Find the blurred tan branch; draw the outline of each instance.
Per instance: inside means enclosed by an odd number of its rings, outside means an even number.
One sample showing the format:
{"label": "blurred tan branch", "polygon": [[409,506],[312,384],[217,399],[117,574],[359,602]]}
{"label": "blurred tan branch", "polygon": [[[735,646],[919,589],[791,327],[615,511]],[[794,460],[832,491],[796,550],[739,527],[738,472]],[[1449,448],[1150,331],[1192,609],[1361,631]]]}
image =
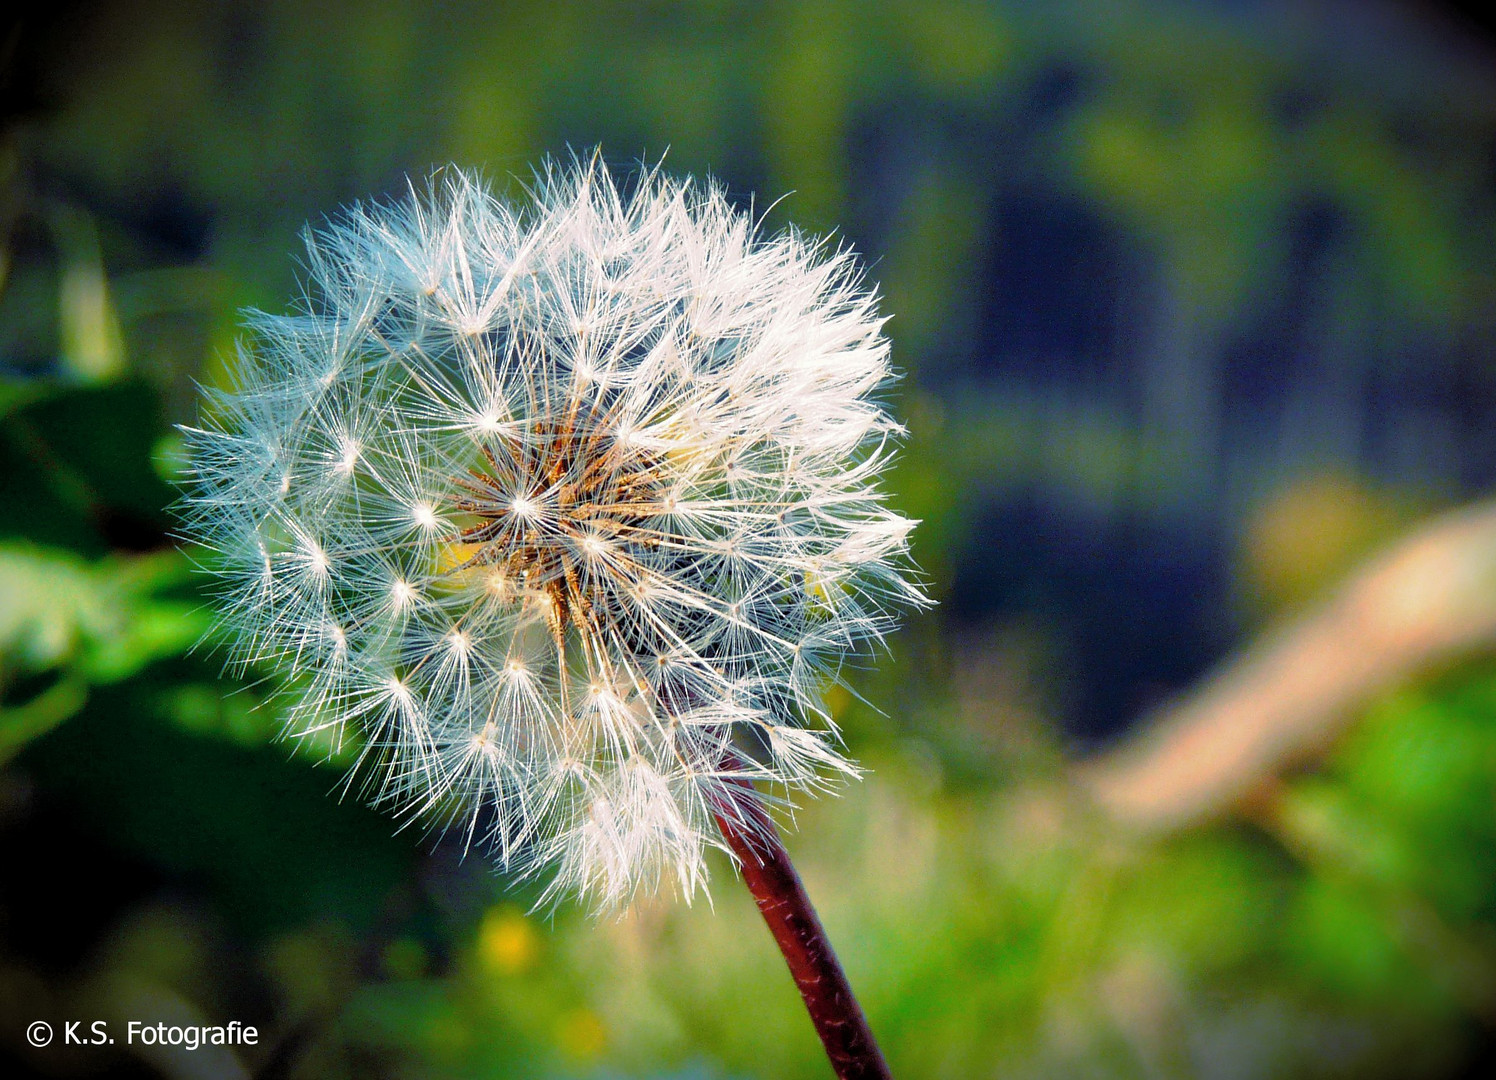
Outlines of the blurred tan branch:
{"label": "blurred tan branch", "polygon": [[1216,816],[1263,787],[1280,771],[1326,747],[1366,700],[1426,667],[1496,642],[1496,501],[1486,501],[1438,517],[1364,565],[1326,602],[1295,621],[1274,630],[1209,676],[1197,690],[1159,711],[1129,743],[1077,769],[1078,780],[1116,820],[1145,829],[1174,829]]}

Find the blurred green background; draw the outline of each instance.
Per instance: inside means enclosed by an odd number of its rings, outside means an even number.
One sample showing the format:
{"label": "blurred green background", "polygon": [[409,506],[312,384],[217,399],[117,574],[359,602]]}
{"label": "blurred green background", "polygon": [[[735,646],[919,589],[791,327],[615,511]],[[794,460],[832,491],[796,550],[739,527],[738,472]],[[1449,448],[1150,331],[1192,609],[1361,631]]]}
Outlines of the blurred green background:
{"label": "blurred green background", "polygon": [[[50,4],[4,24],[0,177],[0,1074],[46,1076],[792,1078],[830,1075],[797,995],[748,897],[718,861],[712,906],[647,905],[618,923],[536,915],[490,868],[331,794],[339,770],[291,755],[260,682],[232,683],[207,645],[200,586],[168,538],[180,423],[194,417],[195,381],[218,381],[244,305],[281,310],[296,291],[297,230],[347,201],[388,193],[444,161],[481,166],[499,183],[570,147],[717,177],[745,204],[855,245],[882,286],[902,382],[892,402],[912,433],[893,486],[941,606],[908,626],[835,708],[867,780],[803,808],[789,843],[899,1077],[1442,1077],[1479,1074],[1496,1059],[1496,527],[1496,227],[1496,38],[1449,7],[1388,2],[847,3],[156,3]],[[256,1024],[264,1041],[235,1054],[25,1044],[33,1019]]]}

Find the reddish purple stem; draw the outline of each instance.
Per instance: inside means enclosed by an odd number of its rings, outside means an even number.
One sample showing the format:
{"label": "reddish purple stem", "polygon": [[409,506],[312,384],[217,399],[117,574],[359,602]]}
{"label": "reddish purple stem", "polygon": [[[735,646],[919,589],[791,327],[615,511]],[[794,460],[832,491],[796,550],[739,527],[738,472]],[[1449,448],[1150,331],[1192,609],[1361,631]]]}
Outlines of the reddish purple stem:
{"label": "reddish purple stem", "polygon": [[739,860],[742,875],[784,956],[837,1076],[843,1080],[891,1080],[891,1074],[815,910],[769,816],[757,799],[750,795],[736,799],[735,812],[717,813],[717,821],[725,841]]}

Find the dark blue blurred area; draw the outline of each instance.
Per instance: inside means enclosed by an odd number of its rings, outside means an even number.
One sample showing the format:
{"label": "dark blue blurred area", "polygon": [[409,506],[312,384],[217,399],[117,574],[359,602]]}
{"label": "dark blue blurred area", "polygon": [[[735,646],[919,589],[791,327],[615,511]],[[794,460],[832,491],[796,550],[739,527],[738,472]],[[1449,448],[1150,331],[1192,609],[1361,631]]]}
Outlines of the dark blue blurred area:
{"label": "dark blue blurred area", "polygon": [[[966,624],[1037,614],[1059,636],[1076,687],[1064,704],[1069,728],[1080,737],[1110,736],[1165,695],[1191,684],[1246,628],[1231,572],[1245,519],[1274,488],[1323,473],[1356,476],[1368,484],[1456,499],[1488,489],[1496,478],[1496,367],[1490,363],[1492,299],[1483,269],[1464,319],[1403,308],[1371,251],[1365,213],[1327,178],[1294,175],[1273,197],[1271,225],[1243,227],[1240,280],[1228,312],[1171,275],[1169,244],[1211,243],[1211,221],[1176,223],[1207,235],[1163,244],[1140,243],[1135,224],[1089,192],[1054,181],[1066,127],[1124,85],[1152,96],[1141,109],[1167,133],[1183,131],[1213,95],[1175,73],[1123,77],[1095,62],[1070,58],[1030,66],[999,108],[954,110],[902,99],[863,119],[852,154],[851,173],[872,178],[877,201],[853,200],[877,252],[922,170],[954,161],[979,194],[974,234],[950,251],[962,301],[921,342],[914,375],[919,387],[959,410],[967,394],[1034,403],[1041,427],[1100,410],[1122,435],[1152,441],[1173,474],[1161,499],[1136,490],[1098,501],[1021,478],[1013,486],[974,474],[961,509],[968,522],[947,595],[949,617]],[[1496,171],[1488,116],[1493,65],[1489,39],[1464,12],[1378,5],[1328,5],[1295,14],[1282,5],[1210,4],[1261,44],[1287,34],[1321,65],[1284,71],[1251,102],[1265,131],[1290,146],[1336,111],[1348,84],[1416,168],[1445,169],[1467,154],[1471,185],[1455,215],[1473,214],[1472,231],[1486,237]],[[1431,44],[1465,29],[1458,66]],[[1424,29],[1426,51],[1398,52]],[[1273,165],[1312,172],[1288,152]],[[1389,64],[1396,75],[1378,86],[1375,72]]]}
{"label": "dark blue blurred area", "polygon": [[957,625],[1035,617],[1060,640],[1060,663],[1074,682],[1060,702],[1073,734],[1083,739],[1109,736],[1190,683],[1226,650],[1239,628],[1229,608],[1228,553],[1195,531],[1155,521],[1118,519],[1102,520],[1055,505],[1043,492],[1031,491],[993,499],[972,509],[969,547],[954,571],[948,615]]}

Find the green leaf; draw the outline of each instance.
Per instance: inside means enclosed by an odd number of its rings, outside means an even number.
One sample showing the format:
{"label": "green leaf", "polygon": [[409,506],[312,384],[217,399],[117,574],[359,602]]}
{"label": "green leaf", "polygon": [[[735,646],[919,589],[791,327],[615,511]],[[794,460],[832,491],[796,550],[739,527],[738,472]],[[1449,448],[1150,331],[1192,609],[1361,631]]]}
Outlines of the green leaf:
{"label": "green leaf", "polygon": [[[89,685],[121,681],[157,660],[185,652],[206,631],[206,616],[182,601],[160,598],[157,593],[184,580],[187,564],[175,551],[135,557],[111,557],[92,563],[68,552],[21,543],[0,544],[0,762],[7,759],[26,743],[56,726],[84,706]],[[47,689],[18,701],[5,701],[18,682],[54,673],[58,676]]]}

